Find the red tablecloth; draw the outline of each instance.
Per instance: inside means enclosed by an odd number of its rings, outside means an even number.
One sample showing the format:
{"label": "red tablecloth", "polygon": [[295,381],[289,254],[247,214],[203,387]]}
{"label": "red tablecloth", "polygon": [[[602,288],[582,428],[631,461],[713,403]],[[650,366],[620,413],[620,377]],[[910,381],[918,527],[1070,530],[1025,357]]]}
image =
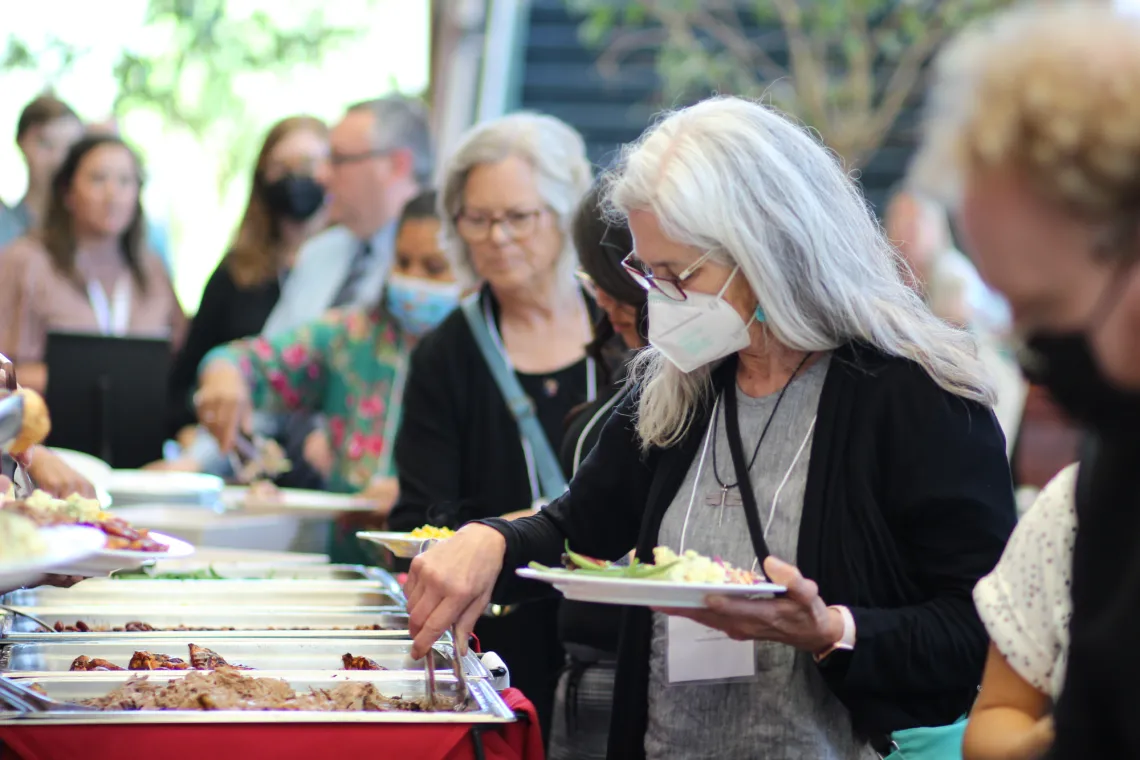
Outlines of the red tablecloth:
{"label": "red tablecloth", "polygon": [[[267,756],[278,760],[310,760],[327,757],[392,758],[415,758],[419,760],[465,760],[476,757],[469,726],[452,725],[312,724],[280,723],[234,725],[180,724],[121,726],[0,726],[0,742],[7,746],[2,760],[228,760],[250,760]],[[516,689],[501,692],[506,704],[525,717],[512,724],[486,726],[480,733],[487,760],[545,760],[542,739],[533,705]]]}

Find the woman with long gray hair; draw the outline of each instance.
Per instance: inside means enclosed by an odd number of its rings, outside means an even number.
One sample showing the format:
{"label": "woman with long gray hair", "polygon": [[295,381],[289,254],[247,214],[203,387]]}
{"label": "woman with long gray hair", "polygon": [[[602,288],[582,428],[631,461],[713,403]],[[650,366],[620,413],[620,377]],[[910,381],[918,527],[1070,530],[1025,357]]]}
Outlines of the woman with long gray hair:
{"label": "woman with long gray hair", "polygon": [[[468,280],[485,284],[418,345],[412,357],[395,451],[400,497],[389,519],[393,530],[409,530],[427,523],[456,529],[473,520],[503,515],[522,518],[563,492],[570,473],[560,466],[555,448],[564,436],[563,423],[574,408],[595,400],[610,374],[585,349],[593,339],[596,308],[576,279],[577,257],[570,230],[574,212],[593,179],[583,140],[570,126],[550,116],[520,112],[472,127],[445,166],[440,201],[444,240],[455,269]],[[555,688],[564,660],[557,625],[559,598],[552,595],[523,604],[486,606],[475,632],[484,646],[502,655],[511,671],[512,681],[535,703],[544,731],[549,731]]]}
{"label": "woman with long gray hair", "polygon": [[456,622],[461,636],[485,604],[534,592],[512,582],[515,568],[532,561],[556,565],[565,545],[591,556],[615,559],[635,548],[641,561],[651,563],[656,546],[720,557],[739,567],[754,567],[788,590],[782,598],[750,601],[711,595],[699,610],[634,610],[623,620],[609,758],[874,758],[937,741],[956,751],[986,655],[986,635],[969,597],[976,581],[993,567],[1014,524],[1013,497],[1002,435],[991,410],[992,394],[969,335],[937,320],[902,280],[894,256],[859,193],[833,157],[806,132],[771,110],[739,98],[715,98],[667,116],[628,150],[608,186],[612,212],[628,219],[635,245],[628,270],[649,291],[649,348],[634,363],[635,392],[617,408],[565,495],[531,518],[478,523],[414,560],[407,589],[416,653],[422,654],[446,626]]}

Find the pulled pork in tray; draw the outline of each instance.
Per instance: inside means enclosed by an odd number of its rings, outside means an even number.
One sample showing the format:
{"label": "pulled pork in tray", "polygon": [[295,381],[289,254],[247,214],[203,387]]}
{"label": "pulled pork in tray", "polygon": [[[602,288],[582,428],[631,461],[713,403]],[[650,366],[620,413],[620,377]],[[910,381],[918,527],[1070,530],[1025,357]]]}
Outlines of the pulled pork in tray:
{"label": "pulled pork in tray", "polygon": [[[214,670],[219,669],[250,670],[254,669],[240,665],[232,665],[215,652],[207,648],[189,643],[189,661],[163,654],[156,654],[146,651],[135,651],[126,669],[132,671],[185,670]],[[125,669],[102,658],[90,658],[86,656],[78,656],[71,665],[69,671],[121,671]],[[342,656],[343,670],[379,671],[388,670],[369,658],[346,653]]]}
{"label": "pulled pork in tray", "polygon": [[[245,676],[230,668],[222,668],[207,674],[193,671],[182,678],[165,683],[152,683],[144,676],[132,676],[122,685],[105,696],[82,701],[86,705],[108,711],[161,710],[278,710],[301,711],[397,711],[428,712],[425,698],[386,697],[372,683],[345,682],[328,689],[311,688],[307,693],[296,693],[285,680]],[[454,711],[454,700],[438,695],[436,711]]]}
{"label": "pulled pork in tray", "polygon": [[56,632],[66,633],[83,632],[149,632],[166,631],[189,632],[250,630],[289,631],[330,630],[382,631],[390,629],[382,625],[378,624],[356,626],[351,628],[341,627],[323,627],[319,628],[307,627],[278,627],[270,626],[263,629],[239,629],[232,627],[221,626],[205,627],[192,627],[183,625],[168,627],[157,627],[141,621],[131,621],[121,626],[91,625],[82,620],[78,620],[73,624],[68,624],[61,621],[56,621],[53,627]]}

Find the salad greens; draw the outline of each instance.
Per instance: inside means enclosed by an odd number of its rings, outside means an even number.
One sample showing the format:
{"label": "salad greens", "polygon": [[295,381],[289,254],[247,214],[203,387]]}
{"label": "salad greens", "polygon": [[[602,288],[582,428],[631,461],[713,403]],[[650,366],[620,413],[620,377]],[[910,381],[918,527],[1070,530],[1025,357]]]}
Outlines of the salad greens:
{"label": "salad greens", "polygon": [[155,573],[147,568],[130,571],[116,571],[111,574],[111,579],[137,580],[144,579],[167,580],[266,580],[274,578],[275,572],[271,571],[263,576],[240,578],[220,575],[211,564],[205,568],[184,572]]}
{"label": "salad greens", "polygon": [[642,563],[635,556],[628,565],[619,565],[608,561],[596,559],[571,551],[567,540],[563,557],[564,568],[550,568],[536,562],[528,563],[531,569],[542,571],[560,571],[590,574],[616,578],[637,579],[650,579],[663,575],[680,562],[680,558],[663,564]]}

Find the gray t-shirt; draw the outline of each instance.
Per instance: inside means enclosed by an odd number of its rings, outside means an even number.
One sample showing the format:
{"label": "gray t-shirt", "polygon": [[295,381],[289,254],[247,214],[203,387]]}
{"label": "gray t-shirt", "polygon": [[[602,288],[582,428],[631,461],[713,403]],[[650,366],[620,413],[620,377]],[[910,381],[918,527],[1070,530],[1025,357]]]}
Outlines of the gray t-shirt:
{"label": "gray t-shirt", "polygon": [[[847,710],[827,687],[811,655],[775,642],[755,642],[756,676],[728,680],[669,683],[667,658],[668,618],[655,612],[650,663],[648,722],[645,744],[648,760],[684,759],[737,760],[760,758],[767,760],[871,760],[879,755],[854,736]],[[794,564],[817,407],[830,359],[827,355],[804,371],[788,388],[750,474],[762,526],[766,525],[766,542],[773,555]],[[756,559],[744,513],[738,497],[725,508],[718,507],[720,491],[713,466],[713,445],[716,453],[716,470],[721,483],[737,482],[725,434],[723,404],[720,404],[715,438],[701,467],[699,453],[663,519],[658,542],[675,550],[693,549],[705,555],[721,557],[739,567],[752,568]],[[752,399],[735,388],[746,461],[751,454],[780,394]],[[685,528],[695,484],[696,496]]]}

